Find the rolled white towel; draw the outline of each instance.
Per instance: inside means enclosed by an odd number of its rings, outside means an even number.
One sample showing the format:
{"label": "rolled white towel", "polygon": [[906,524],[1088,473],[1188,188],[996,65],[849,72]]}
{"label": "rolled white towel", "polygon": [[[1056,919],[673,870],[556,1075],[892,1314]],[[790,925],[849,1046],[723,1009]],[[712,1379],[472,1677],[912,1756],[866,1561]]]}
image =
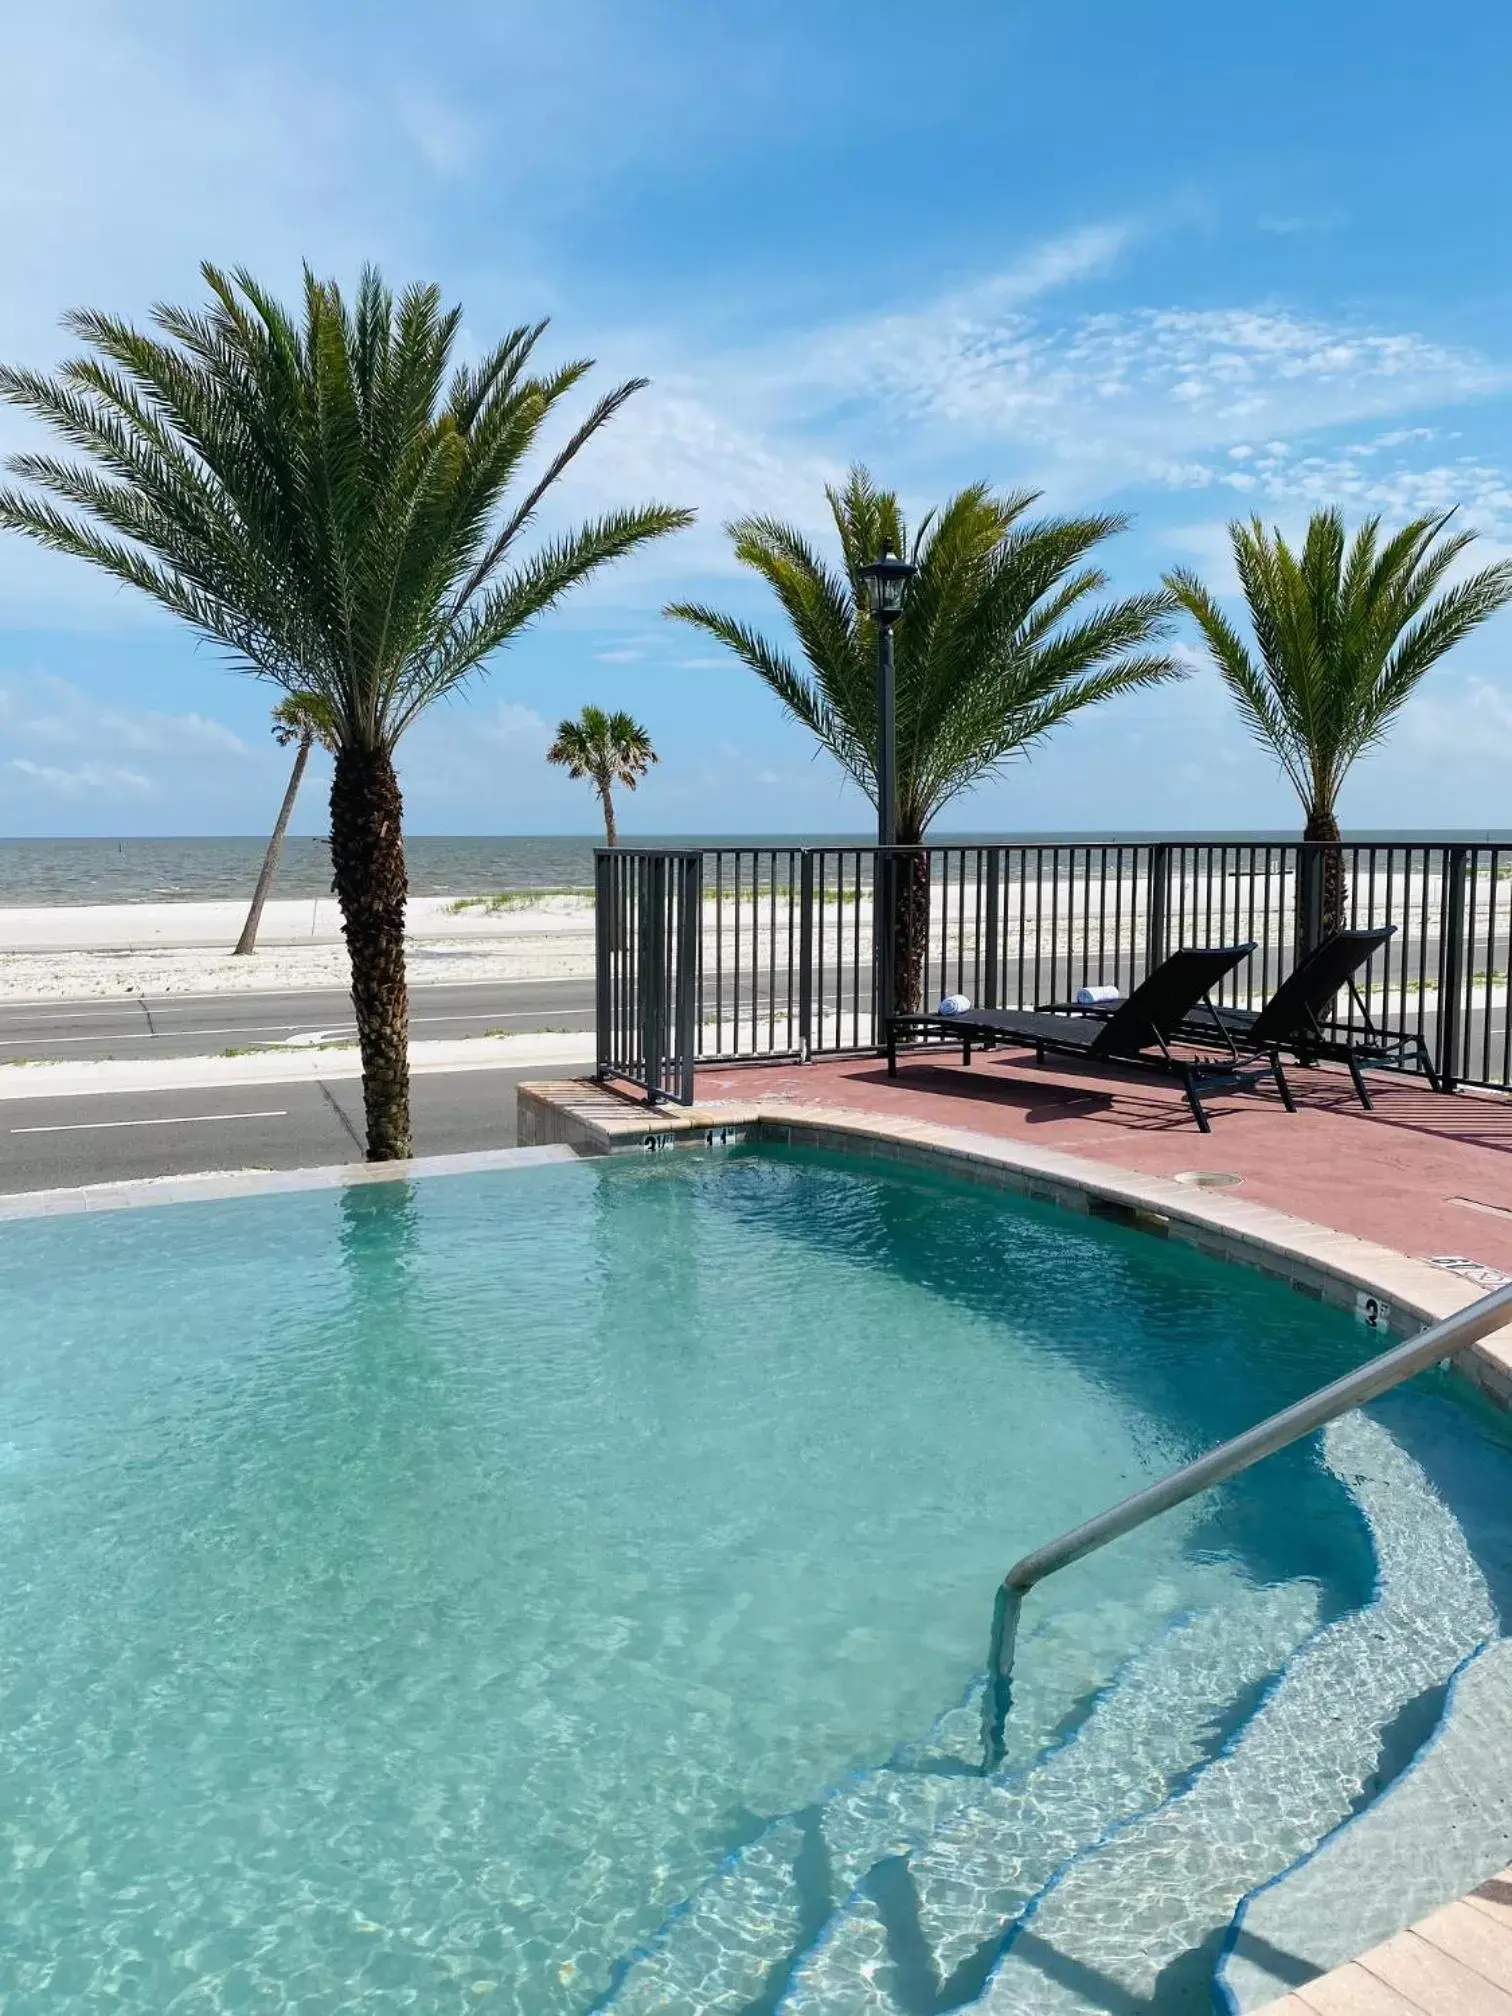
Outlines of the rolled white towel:
{"label": "rolled white towel", "polygon": [[972,1006],[970,999],[963,994],[949,994],[941,999],[937,1012],[942,1017],[956,1016],[969,1012]]}
{"label": "rolled white towel", "polygon": [[1111,1005],[1120,1002],[1123,998],[1120,989],[1113,985],[1098,984],[1080,987],[1075,994],[1075,1005],[1087,1007]]}

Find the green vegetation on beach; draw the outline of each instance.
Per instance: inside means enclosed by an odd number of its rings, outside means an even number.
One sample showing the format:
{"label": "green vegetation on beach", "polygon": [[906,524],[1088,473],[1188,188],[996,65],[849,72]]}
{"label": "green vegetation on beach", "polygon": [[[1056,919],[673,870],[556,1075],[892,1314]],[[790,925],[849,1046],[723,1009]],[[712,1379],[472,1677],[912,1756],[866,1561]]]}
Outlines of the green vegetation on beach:
{"label": "green vegetation on beach", "polygon": [[459,915],[473,911],[493,913],[532,909],[553,898],[574,898],[591,905],[593,901],[593,890],[581,887],[544,887],[531,889],[497,891],[453,900],[447,907],[448,914]]}

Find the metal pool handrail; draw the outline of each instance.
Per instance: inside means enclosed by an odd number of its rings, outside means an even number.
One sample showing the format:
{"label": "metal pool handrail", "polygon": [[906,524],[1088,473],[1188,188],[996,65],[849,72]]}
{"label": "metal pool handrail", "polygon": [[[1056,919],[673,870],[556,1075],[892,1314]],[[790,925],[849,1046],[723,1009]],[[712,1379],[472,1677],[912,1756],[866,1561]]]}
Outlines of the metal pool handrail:
{"label": "metal pool handrail", "polygon": [[1002,1760],[1005,1721],[1011,1705],[1014,1647],[1023,1597],[1042,1580],[1191,1498],[1245,1470],[1325,1424],[1483,1338],[1512,1317],[1512,1284],[1508,1284],[1389,1350],[1019,1560],[1008,1570],[995,1601],[983,1711],[985,1766],[988,1770]]}

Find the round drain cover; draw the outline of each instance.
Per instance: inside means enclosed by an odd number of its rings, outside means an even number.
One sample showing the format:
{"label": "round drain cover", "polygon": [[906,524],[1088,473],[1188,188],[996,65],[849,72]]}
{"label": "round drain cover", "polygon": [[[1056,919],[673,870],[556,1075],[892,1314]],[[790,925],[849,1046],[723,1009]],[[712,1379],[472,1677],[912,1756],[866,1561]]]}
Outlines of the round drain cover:
{"label": "round drain cover", "polygon": [[1175,1181],[1193,1187],[1220,1189],[1241,1185],[1244,1179],[1241,1175],[1231,1172],[1190,1170],[1176,1173]]}

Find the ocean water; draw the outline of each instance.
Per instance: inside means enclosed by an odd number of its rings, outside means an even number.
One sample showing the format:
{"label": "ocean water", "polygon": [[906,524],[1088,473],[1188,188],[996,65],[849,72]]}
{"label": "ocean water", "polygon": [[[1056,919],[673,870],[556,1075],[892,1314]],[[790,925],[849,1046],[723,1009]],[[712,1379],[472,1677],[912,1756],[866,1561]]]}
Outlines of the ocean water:
{"label": "ocean water", "polygon": [[[0,908],[178,901],[245,900],[250,896],[266,850],[266,836],[241,838],[85,839],[28,840],[0,839]],[[406,840],[410,890],[416,896],[465,896],[507,889],[590,888],[593,880],[593,853],[600,836],[412,836]],[[292,835],[285,844],[273,894],[277,897],[308,898],[330,893],[329,845],[322,839]],[[716,839],[627,836],[627,844],[682,847],[774,844],[774,837],[722,836]],[[826,835],[824,844],[854,844],[853,836]],[[783,845],[811,844],[807,837],[778,836]]]}
{"label": "ocean water", "polygon": [[[247,899],[265,855],[266,836],[210,838],[0,840],[0,907]],[[507,889],[591,888],[597,834],[558,836],[420,836],[406,836],[411,892],[419,896],[466,896]],[[870,846],[868,834],[625,835],[625,844],[640,847],[694,848]],[[274,894],[298,899],[330,892],[329,849],[325,839],[294,835],[286,841]],[[1011,837],[1035,845],[1080,844],[1110,837],[1101,833],[1064,832]],[[989,839],[1003,845],[1010,835],[937,831],[931,837],[940,844],[954,846]],[[1273,841],[1279,836],[1236,832],[1187,838]],[[1467,834],[1448,836],[1476,843],[1494,837],[1512,844],[1512,835]],[[1159,836],[1126,834],[1111,838],[1128,845]],[[1361,832],[1350,837],[1363,842],[1386,837]]]}
{"label": "ocean water", "polygon": [[[1356,1359],[1365,1334],[1341,1314],[1173,1243],[887,1166],[779,1152],[583,1164],[0,1226],[0,1758],[0,1995],[8,2016],[72,2009],[482,2012],[578,2016],[610,1985],[611,1971],[733,1847],[927,1729],[981,1669],[994,1584],[1018,1553]],[[1245,1587],[1307,1577],[1332,1613],[1369,1599],[1372,1552],[1349,1496],[1306,1446],[1073,1571],[1026,1621],[1020,1662],[1071,1711],[1087,1686],[1079,1647],[1140,1632]],[[1455,1476],[1512,1475],[1508,1453],[1430,1387],[1398,1411],[1453,1423]]]}

